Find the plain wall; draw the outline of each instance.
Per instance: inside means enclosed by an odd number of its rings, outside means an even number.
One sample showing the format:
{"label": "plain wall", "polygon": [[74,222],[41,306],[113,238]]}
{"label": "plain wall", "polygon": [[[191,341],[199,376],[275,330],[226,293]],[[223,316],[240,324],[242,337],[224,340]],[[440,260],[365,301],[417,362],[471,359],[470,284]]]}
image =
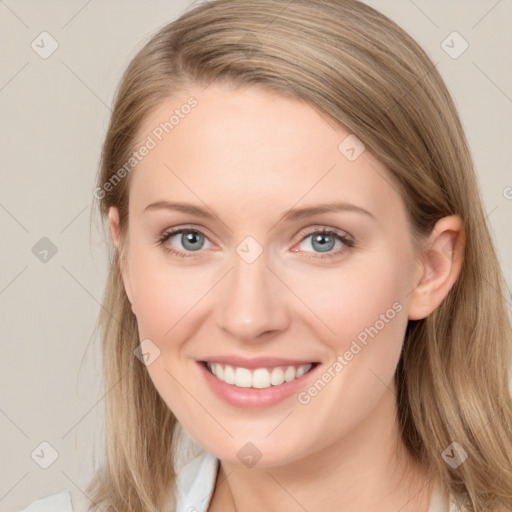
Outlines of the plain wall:
{"label": "plain wall", "polygon": [[[0,69],[1,161],[0,215],[1,235],[0,298],[2,363],[0,395],[0,511],[16,510],[39,498],[69,488],[85,489],[93,473],[93,453],[101,458],[103,395],[98,339],[92,335],[99,310],[106,277],[107,252],[98,223],[89,239],[89,225],[95,176],[114,92],[127,63],[152,33],[192,4],[185,0],[138,2],[121,0],[45,1],[7,0],[0,2],[0,22],[2,65]],[[367,2],[395,20],[426,49],[442,74],[457,104],[476,164],[487,215],[509,287],[508,302],[512,280],[512,138],[512,70],[510,52],[512,45],[512,3],[508,1],[376,0]],[[30,456],[42,441],[52,445],[59,457],[47,470],[38,466]],[[466,51],[456,59],[447,54],[441,43],[455,30],[470,44]],[[59,43],[56,51],[44,60],[30,45],[45,30]],[[47,237],[58,251],[44,263],[33,253],[52,246],[41,238]],[[455,37],[453,45],[452,53],[461,48],[462,40]],[[50,49],[50,40],[46,38],[45,49]]]}

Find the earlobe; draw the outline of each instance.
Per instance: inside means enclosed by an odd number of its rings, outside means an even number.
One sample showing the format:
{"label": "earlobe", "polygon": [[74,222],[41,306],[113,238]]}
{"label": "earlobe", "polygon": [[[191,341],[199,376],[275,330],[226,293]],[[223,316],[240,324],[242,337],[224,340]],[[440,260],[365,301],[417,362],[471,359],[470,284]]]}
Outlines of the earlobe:
{"label": "earlobe", "polygon": [[121,255],[123,253],[121,245],[119,210],[115,207],[110,207],[108,213],[110,236],[120,256],[119,261],[120,261],[123,284],[129,301],[132,305],[132,310],[135,314],[133,303],[133,300],[127,263]]}
{"label": "earlobe", "polygon": [[459,216],[453,215],[441,219],[437,222],[429,238],[426,243],[421,266],[422,270],[420,279],[411,293],[408,308],[408,317],[412,320],[417,320],[425,318],[437,308],[448,294],[459,275],[463,260],[464,240],[464,229],[462,220]]}

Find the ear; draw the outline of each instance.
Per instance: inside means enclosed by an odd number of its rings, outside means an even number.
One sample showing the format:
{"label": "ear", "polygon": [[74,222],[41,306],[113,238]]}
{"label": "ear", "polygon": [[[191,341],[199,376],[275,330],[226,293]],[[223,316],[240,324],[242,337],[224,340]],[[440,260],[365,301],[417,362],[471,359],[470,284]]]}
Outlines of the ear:
{"label": "ear", "polygon": [[462,264],[465,239],[463,223],[459,216],[453,215],[441,219],[437,222],[431,234],[425,244],[425,248],[420,266],[420,272],[421,278],[411,293],[408,308],[408,319],[417,320],[425,318],[436,309],[447,295],[458,277]]}
{"label": "ear", "polygon": [[128,268],[128,264],[123,255],[125,251],[122,251],[122,245],[119,216],[119,210],[115,207],[110,207],[108,213],[110,236],[120,256],[121,273],[125,290],[129,300],[132,305],[132,311],[133,309],[133,301],[130,280]]}

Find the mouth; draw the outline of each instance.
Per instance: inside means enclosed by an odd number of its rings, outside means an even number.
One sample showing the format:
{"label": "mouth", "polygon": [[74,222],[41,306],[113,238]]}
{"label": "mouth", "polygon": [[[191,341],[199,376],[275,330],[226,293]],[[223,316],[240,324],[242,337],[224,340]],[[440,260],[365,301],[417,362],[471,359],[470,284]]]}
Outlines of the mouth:
{"label": "mouth", "polygon": [[207,370],[208,372],[222,382],[229,385],[240,388],[244,388],[265,389],[282,385],[299,379],[313,370],[321,363],[318,362],[311,362],[306,364],[296,365],[286,365],[267,367],[252,368],[238,367],[223,363],[204,361],[199,361]]}

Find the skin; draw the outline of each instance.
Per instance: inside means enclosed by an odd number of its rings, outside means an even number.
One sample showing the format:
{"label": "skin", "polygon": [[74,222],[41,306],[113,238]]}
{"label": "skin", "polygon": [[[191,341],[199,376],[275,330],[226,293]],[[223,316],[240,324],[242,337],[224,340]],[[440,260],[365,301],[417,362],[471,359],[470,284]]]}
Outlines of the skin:
{"label": "skin", "polygon": [[[196,88],[168,99],[141,128],[141,141],[192,94],[199,103],[135,168],[130,189],[128,247],[122,269],[125,289],[138,322],[140,339],[150,338],[161,353],[147,369],[157,390],[184,427],[198,443],[222,461],[209,511],[332,510],[427,511],[433,484],[403,446],[398,430],[394,376],[408,320],[424,318],[440,304],[457,278],[461,265],[462,223],[455,215],[440,220],[418,255],[411,239],[404,204],[386,167],[367,150],[351,162],[337,148],[350,133],[307,104],[255,88],[233,90],[221,85],[203,90]],[[224,403],[213,394],[199,373],[195,362],[214,355],[277,356],[319,361],[327,370],[365,328],[372,326],[396,301],[403,307],[311,402],[302,406],[295,395],[272,407],[260,410],[243,410]],[[324,213],[289,222],[280,219],[288,209],[342,201],[364,208],[375,217],[351,211]],[[199,250],[192,251],[179,233],[163,244],[192,255],[184,258],[169,253],[154,241],[173,227],[195,228],[207,238],[195,242]],[[143,211],[148,204],[161,200],[187,202],[216,211],[219,217],[208,219],[172,210]],[[333,228],[355,242],[352,248],[339,241],[326,253],[313,244],[312,229]],[[249,264],[235,250],[247,236],[252,236],[264,251]],[[254,467],[245,467],[236,454],[250,440],[263,455]],[[112,207],[108,215],[113,244],[121,248],[118,211]]]}

